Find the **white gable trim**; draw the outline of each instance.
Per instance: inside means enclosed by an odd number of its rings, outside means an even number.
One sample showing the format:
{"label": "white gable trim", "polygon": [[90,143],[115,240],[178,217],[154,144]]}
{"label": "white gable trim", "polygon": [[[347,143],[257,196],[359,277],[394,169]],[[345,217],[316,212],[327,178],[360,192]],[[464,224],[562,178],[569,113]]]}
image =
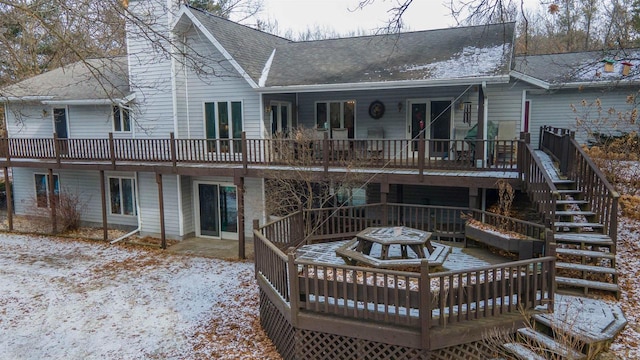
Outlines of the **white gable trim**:
{"label": "white gable trim", "polygon": [[266,63],[264,68],[263,69],[261,76],[259,80],[259,85],[260,87],[264,87],[268,78],[268,76],[273,60],[275,56],[276,51],[275,48]]}
{"label": "white gable trim", "polygon": [[540,87],[544,89],[548,89],[550,88],[550,84],[544,81],[525,74],[517,71],[512,71],[511,70],[510,75],[515,78],[526,82],[533,85]]}
{"label": "white gable trim", "polygon": [[207,38],[214,45],[218,51],[220,51],[226,60],[229,61],[234,68],[249,84],[254,89],[260,87],[255,82],[249,75],[231,55],[220,43],[196,17],[191,12],[187,6],[183,6],[176,18],[177,19],[171,29],[175,29],[176,25],[180,22],[183,16],[188,17],[191,21]]}

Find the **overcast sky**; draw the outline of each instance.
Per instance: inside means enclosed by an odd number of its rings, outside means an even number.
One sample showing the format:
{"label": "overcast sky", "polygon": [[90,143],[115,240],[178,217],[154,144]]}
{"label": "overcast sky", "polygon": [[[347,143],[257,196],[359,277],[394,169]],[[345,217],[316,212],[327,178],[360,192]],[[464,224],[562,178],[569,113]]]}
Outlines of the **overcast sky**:
{"label": "overcast sky", "polygon": [[[388,10],[397,0],[378,0],[361,10],[355,10],[360,0],[263,0],[264,6],[262,16],[277,20],[280,34],[291,28],[295,33],[303,31],[309,28],[313,29],[317,25],[321,28],[330,28],[339,33],[343,34],[360,29],[370,32],[386,25],[389,18]],[[447,0],[414,0],[403,19],[408,28],[403,31],[415,31],[450,27],[456,24],[454,19],[450,15],[450,10],[443,4],[450,2]],[[540,0],[525,0],[525,3],[537,4]]]}

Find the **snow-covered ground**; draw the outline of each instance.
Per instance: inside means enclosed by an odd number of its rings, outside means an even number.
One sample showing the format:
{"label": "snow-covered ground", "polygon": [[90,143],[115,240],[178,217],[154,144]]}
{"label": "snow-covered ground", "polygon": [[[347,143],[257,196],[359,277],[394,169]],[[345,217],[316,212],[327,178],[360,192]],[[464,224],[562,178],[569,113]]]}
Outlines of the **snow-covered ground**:
{"label": "snow-covered ground", "polygon": [[278,358],[272,345],[259,326],[258,297],[252,264],[247,262],[230,262],[212,259],[171,255],[158,251],[150,251],[78,241],[0,234],[0,359],[259,359]]}

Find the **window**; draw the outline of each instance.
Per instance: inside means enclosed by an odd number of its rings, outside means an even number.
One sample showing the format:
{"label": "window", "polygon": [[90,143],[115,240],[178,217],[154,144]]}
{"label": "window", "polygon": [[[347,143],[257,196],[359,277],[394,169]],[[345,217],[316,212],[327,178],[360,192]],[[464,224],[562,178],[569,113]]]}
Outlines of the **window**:
{"label": "window", "polygon": [[344,186],[340,186],[336,192],[336,199],[339,206],[361,206],[366,205],[366,188],[360,188]]}
{"label": "window", "polygon": [[118,106],[113,106],[113,110],[114,132],[130,132],[131,130],[130,117],[129,110]]}
{"label": "window", "polygon": [[129,215],[136,216],[135,190],[135,183],[134,179],[128,178],[120,178],[110,177],[109,182],[110,202],[111,214],[124,215]]}
{"label": "window", "polygon": [[347,101],[340,101],[318,102],[316,104],[316,124],[317,128],[345,128],[349,129],[349,137],[353,139],[353,133],[355,113],[355,100],[349,100]]}
{"label": "window", "polygon": [[[233,101],[225,102],[210,102],[204,103],[204,111],[205,133],[206,139],[211,140],[217,139],[220,141],[207,141],[208,151],[233,152],[238,153],[242,151],[240,138],[241,139],[243,130],[242,103],[238,101]],[[234,141],[229,141],[229,139],[234,139]]]}
{"label": "window", "polygon": [[[44,174],[35,174],[36,203],[38,208],[49,208],[49,188],[48,175]],[[58,175],[53,174],[54,196],[57,204],[58,201],[59,193],[60,188]]]}

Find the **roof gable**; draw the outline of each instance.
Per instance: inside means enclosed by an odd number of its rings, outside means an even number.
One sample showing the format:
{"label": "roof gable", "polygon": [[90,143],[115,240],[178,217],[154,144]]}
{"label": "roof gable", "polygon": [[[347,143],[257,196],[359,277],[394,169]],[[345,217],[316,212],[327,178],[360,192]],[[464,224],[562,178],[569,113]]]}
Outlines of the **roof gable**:
{"label": "roof gable", "polygon": [[248,27],[216,16],[201,10],[184,6],[182,12],[182,16],[178,17],[174,30],[179,30],[178,24],[184,21],[184,16],[188,17],[206,34],[209,39],[235,68],[252,86],[256,88],[265,66],[273,51],[278,45],[288,43],[289,40]]}
{"label": "roof gable", "polygon": [[[640,49],[627,49],[623,50],[597,51],[538,55],[519,56],[515,58],[514,76],[530,83],[547,88],[579,86],[609,86],[613,84],[637,84],[640,80]],[[612,63],[611,71],[605,70],[605,62]],[[626,76],[623,71],[626,62],[629,71]]]}

